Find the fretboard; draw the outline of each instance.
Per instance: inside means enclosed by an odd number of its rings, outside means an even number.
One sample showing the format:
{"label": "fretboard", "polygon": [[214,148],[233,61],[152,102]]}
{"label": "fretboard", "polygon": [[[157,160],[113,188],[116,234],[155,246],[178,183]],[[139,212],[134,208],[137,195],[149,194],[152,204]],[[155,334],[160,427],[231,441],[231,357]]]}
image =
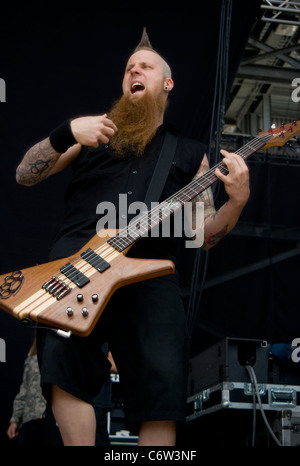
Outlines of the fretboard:
{"label": "fretboard", "polygon": [[[142,214],[126,227],[122,229],[114,236],[107,241],[112,247],[121,252],[122,252],[142,237],[148,236],[150,231],[158,226],[167,218],[183,207],[185,203],[190,201],[214,184],[218,179],[215,173],[217,167],[223,174],[227,174],[228,170],[222,162],[220,162],[198,178],[194,178],[190,183],[170,197],[162,202],[157,206],[147,212]],[[270,134],[264,134],[252,140],[235,152],[244,159],[246,159],[263,147],[270,138]]]}

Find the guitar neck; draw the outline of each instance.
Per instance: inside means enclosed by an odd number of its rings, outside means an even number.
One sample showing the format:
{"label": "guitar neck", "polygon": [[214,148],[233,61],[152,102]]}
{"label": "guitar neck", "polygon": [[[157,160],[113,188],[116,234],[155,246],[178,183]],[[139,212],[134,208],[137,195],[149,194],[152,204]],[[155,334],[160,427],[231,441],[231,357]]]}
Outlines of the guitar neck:
{"label": "guitar neck", "polygon": [[[187,185],[172,196],[162,202],[157,206],[137,218],[134,224],[130,224],[121,230],[114,236],[108,240],[108,243],[118,251],[121,252],[128,248],[142,237],[147,236],[150,231],[162,223],[162,221],[174,214],[178,210],[182,208],[185,203],[192,200],[215,183],[218,179],[214,172],[218,167],[223,174],[229,173],[227,167],[221,162],[220,162],[203,175],[194,179]],[[264,134],[257,137],[239,149],[235,153],[246,159],[263,147],[270,138],[269,134]]]}

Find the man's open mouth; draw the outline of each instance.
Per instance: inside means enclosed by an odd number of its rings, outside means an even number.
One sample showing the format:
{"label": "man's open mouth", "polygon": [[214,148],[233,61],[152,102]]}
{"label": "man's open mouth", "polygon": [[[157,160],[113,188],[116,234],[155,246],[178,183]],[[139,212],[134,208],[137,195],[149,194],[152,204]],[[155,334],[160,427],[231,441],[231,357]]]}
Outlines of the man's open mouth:
{"label": "man's open mouth", "polygon": [[144,90],[145,89],[144,85],[139,82],[134,82],[131,86],[131,94],[135,94],[136,93]]}

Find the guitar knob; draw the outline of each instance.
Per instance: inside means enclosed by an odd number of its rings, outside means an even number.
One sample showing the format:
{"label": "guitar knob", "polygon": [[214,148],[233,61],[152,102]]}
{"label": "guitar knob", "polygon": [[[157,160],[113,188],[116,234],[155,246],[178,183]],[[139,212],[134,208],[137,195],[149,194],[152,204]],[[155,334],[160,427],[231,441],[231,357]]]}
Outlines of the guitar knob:
{"label": "guitar knob", "polygon": [[97,294],[93,294],[92,297],[92,301],[93,303],[97,303],[98,302],[98,298],[99,299]]}
{"label": "guitar knob", "polygon": [[69,317],[73,316],[73,311],[71,307],[68,307],[66,311],[66,312]]}
{"label": "guitar knob", "polygon": [[83,295],[82,294],[78,294],[77,297],[77,301],[79,302],[83,302]]}
{"label": "guitar knob", "polygon": [[89,313],[88,312],[87,308],[83,307],[85,308],[82,308],[82,315],[83,317],[87,317]]}

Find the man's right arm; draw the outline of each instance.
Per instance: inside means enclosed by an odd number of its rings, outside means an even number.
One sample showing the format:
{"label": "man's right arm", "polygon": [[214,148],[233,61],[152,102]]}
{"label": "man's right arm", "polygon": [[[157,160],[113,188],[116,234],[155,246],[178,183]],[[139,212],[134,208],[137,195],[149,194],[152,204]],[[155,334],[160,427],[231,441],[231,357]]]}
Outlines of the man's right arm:
{"label": "man's right arm", "polygon": [[79,155],[82,145],[98,147],[99,142],[108,143],[109,139],[117,130],[113,122],[105,114],[101,116],[91,117],[81,117],[73,120],[69,123],[65,122],[59,127],[51,133],[49,137],[36,144],[27,151],[16,171],[16,179],[19,185],[32,186],[42,181],[51,175],[60,171],[66,167]]}
{"label": "man's right arm", "polygon": [[26,186],[32,186],[37,184],[51,175],[60,171],[71,163],[78,155],[81,149],[81,145],[77,144],[73,146],[64,153],[62,154],[56,151],[52,146],[49,137],[36,144],[27,151],[22,161],[17,168],[16,173],[16,179],[17,183]]}

